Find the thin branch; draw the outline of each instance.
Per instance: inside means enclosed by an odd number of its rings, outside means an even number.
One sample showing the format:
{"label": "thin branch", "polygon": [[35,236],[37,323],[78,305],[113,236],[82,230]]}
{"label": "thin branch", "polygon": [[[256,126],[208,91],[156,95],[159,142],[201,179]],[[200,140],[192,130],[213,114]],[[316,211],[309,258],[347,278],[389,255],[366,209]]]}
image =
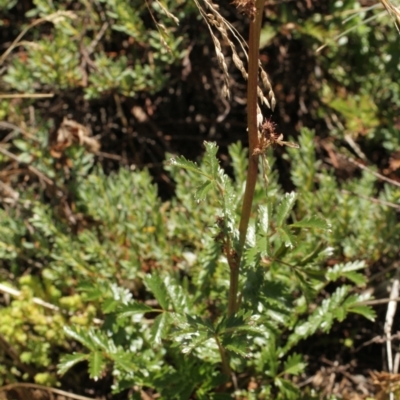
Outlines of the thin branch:
{"label": "thin branch", "polygon": [[387,206],[395,209],[400,210],[400,205],[375,198],[367,196],[366,196],[353,192],[343,189],[340,191],[345,194],[348,194],[356,196],[363,199],[371,201],[371,202],[385,206]]}
{"label": "thin branch", "polygon": [[41,142],[35,136],[24,129],[12,123],[5,121],[0,121],[0,130],[10,130],[14,131],[10,133],[2,140],[2,144],[14,138],[15,136],[15,132],[18,132],[29,138],[29,139],[37,143]]}
{"label": "thin branch", "polygon": [[0,393],[5,392],[16,389],[21,388],[40,390],[51,393],[63,396],[68,399],[81,400],[95,400],[92,398],[71,393],[58,389],[56,389],[36,384],[30,383],[14,383],[16,384],[11,384],[4,386],[0,388]]}
{"label": "thin branch", "polygon": [[[383,336],[376,336],[370,340],[366,342],[365,342],[355,349],[354,352],[358,352],[361,348],[365,347],[371,344],[378,343],[385,343],[385,342],[387,339],[387,337]],[[396,339],[400,339],[400,332],[397,332],[397,333],[390,336],[389,339],[392,341]]]}
{"label": "thin branch", "polygon": [[[393,356],[392,354],[391,331],[393,324],[393,322],[397,307],[397,303],[394,299],[399,297],[399,283],[400,285],[399,279],[394,279],[391,291],[390,298],[391,299],[388,303],[387,311],[385,321],[384,327],[384,331],[386,338],[387,359],[388,363],[388,369],[390,373],[393,373]],[[394,400],[393,390],[390,384],[389,391],[390,389],[389,396],[390,400]]]}
{"label": "thin branch", "polygon": [[389,303],[391,301],[398,302],[400,301],[400,297],[396,297],[394,298],[390,298],[378,299],[362,301],[357,304],[370,305],[376,305]]}
{"label": "thin branch", "polygon": [[95,50],[95,46],[96,47],[108,28],[109,27],[109,23],[107,21],[105,22],[104,22],[101,28],[92,41],[87,47],[86,49],[87,53],[87,55],[90,55]]}
{"label": "thin branch", "polygon": [[218,347],[222,364],[222,371],[225,376],[230,377],[231,377],[232,373],[229,363],[229,359],[226,352],[225,348],[222,345],[217,335],[215,338],[214,338]]}
{"label": "thin branch", "polygon": [[351,158],[346,156],[342,154],[337,155],[345,159],[355,165],[361,169],[366,171],[370,173],[379,179],[383,181],[385,181],[395,186],[400,187],[400,182],[397,181],[389,178],[381,174],[374,171],[368,167]]}
{"label": "thin branch", "polygon": [[48,184],[54,186],[56,186],[54,182],[44,174],[41,172],[36,168],[22,161],[15,155],[4,148],[4,147],[0,146],[0,153],[10,158],[20,164],[25,164],[29,171],[30,171],[35,174],[38,178],[42,180]]}
{"label": "thin branch", "polygon": [[50,98],[54,97],[54,94],[52,93],[37,94],[33,93],[22,93],[20,94],[0,94],[0,99],[8,99],[27,98]]}

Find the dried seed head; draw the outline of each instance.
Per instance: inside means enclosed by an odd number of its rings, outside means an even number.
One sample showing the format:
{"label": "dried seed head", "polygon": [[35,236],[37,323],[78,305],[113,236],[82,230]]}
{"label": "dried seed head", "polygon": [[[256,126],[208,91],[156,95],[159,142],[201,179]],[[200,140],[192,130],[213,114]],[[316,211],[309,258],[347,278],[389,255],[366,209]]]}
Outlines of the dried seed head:
{"label": "dried seed head", "polygon": [[262,100],[265,105],[269,108],[271,109],[271,106],[268,100],[264,95],[262,99]]}
{"label": "dried seed head", "polygon": [[274,111],[276,104],[276,100],[273,94],[273,93],[272,91],[272,96],[270,96],[271,98],[271,110]]}
{"label": "dried seed head", "polygon": [[232,57],[232,59],[235,65],[240,71],[245,80],[248,76],[246,71],[244,67],[244,65],[242,61],[239,57],[236,52],[233,52]]}
{"label": "dried seed head", "polygon": [[224,83],[223,87],[222,88],[222,94],[225,98],[229,99],[230,97],[230,92],[228,86]]}
{"label": "dried seed head", "polygon": [[268,90],[271,89],[271,85],[269,81],[267,73],[261,68],[261,73],[260,71],[261,78],[264,88]]}
{"label": "dried seed head", "polygon": [[272,122],[271,119],[267,119],[269,120],[265,120],[262,124],[262,131],[263,135],[267,138],[269,138],[276,134],[275,129],[276,131],[276,123]]}
{"label": "dried seed head", "polygon": [[265,72],[260,63],[260,74],[262,83],[265,89],[269,91],[268,94],[270,102],[265,103],[271,108],[272,112],[275,109],[276,101],[273,90],[272,91],[272,86],[268,78],[268,76],[266,72]]}
{"label": "dried seed head", "polygon": [[256,11],[255,2],[254,0],[233,0],[233,5],[241,12],[248,16],[249,18],[254,19]]}
{"label": "dried seed head", "polygon": [[260,127],[262,126],[263,116],[260,108],[257,103],[257,126]]}

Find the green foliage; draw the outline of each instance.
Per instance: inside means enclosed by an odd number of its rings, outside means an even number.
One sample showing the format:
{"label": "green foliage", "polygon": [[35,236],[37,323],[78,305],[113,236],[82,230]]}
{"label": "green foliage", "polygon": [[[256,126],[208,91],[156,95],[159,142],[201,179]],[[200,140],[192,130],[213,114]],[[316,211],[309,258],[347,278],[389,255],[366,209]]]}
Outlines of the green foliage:
{"label": "green foliage", "polygon": [[[76,212],[82,213],[90,224],[72,235],[67,233],[65,222],[51,209],[37,202],[35,207],[25,211],[25,217],[31,224],[30,230],[24,229],[21,219],[13,235],[9,235],[11,222],[3,224],[2,247],[10,246],[18,231],[27,244],[41,243],[46,264],[41,272],[44,282],[51,282],[47,291],[37,285],[34,294],[72,311],[74,315],[62,320],[65,334],[85,348],[85,352],[66,353],[60,361],[59,371],[63,374],[80,362],[87,361],[89,376],[97,380],[112,369],[116,391],[136,385],[152,388],[164,398],[188,398],[193,393],[208,399],[225,379],[220,370],[221,352],[227,353],[233,370],[261,375],[259,394],[277,390],[277,398],[296,398],[299,393],[289,377],[300,374],[306,366],[301,355],[292,350],[301,340],[318,331],[328,332],[335,320],[341,321],[352,311],[373,319],[373,311],[359,303],[365,298],[353,292],[350,283],[364,285],[365,281],[358,271],[366,266],[361,260],[326,268],[323,264],[332,253],[324,244],[332,234],[327,229],[334,229],[316,212],[304,206],[306,199],[277,191],[271,181],[271,190],[254,206],[258,214],[248,237],[239,285],[243,294],[241,311],[236,315],[227,318],[227,280],[230,272],[221,245],[229,236],[235,246],[237,234],[234,228],[238,222],[238,199],[233,187],[242,185],[237,175],[235,185],[224,173],[215,157],[217,148],[214,144],[206,144],[206,153],[200,165],[180,157],[169,161],[169,169],[177,184],[177,197],[168,203],[162,204],[147,172],[132,172],[122,169],[117,173],[106,176],[96,168],[84,179],[79,170],[75,171]],[[331,281],[339,285],[329,298],[322,299],[320,294]],[[94,317],[93,306],[104,321],[102,328],[88,327]],[[241,146],[234,146],[229,150],[234,160],[244,160]],[[4,330],[3,334],[15,346],[18,336]],[[21,256],[15,253],[8,258],[17,264]],[[32,358],[33,362],[46,366],[44,358]],[[59,336],[59,345],[67,346],[64,336]],[[40,349],[39,341],[31,340],[32,347]],[[1,318],[10,312],[11,308],[3,308]],[[35,329],[39,329],[39,319],[35,316]],[[86,165],[77,163],[77,168],[86,169]],[[309,314],[307,304],[316,309]],[[25,324],[21,315],[17,320],[21,325]],[[303,141],[311,134],[305,131]],[[347,284],[337,283],[345,278]],[[18,306],[17,299],[12,304]]]}
{"label": "green foliage", "polygon": [[[34,138],[13,136],[12,144],[21,164],[28,163],[54,181],[54,187],[44,191],[37,185],[18,188],[19,200],[0,209],[0,277],[22,293],[0,306],[0,335],[18,355],[22,365],[0,367],[0,383],[27,380],[55,386],[60,378],[55,371],[55,358],[62,352],[57,371],[63,375],[85,363],[91,379],[113,378],[113,391],[145,387],[165,399],[202,399],[231,398],[219,392],[226,380],[221,367],[224,356],[233,372],[244,377],[236,394],[246,398],[298,399],[301,395],[293,380],[307,369],[300,343],[318,332],[323,335],[353,312],[371,320],[375,313],[362,302],[368,297],[359,293],[368,282],[362,271],[378,261],[397,257],[400,229],[395,210],[384,203],[399,203],[400,191],[386,184],[378,186],[375,177],[367,171],[355,178],[339,180],[316,158],[314,133],[304,128],[299,138],[300,150],[287,149],[295,191],[284,194],[271,156],[268,191],[261,185],[257,187],[251,223],[240,268],[241,311],[229,318],[226,311],[229,276],[226,248],[228,241],[234,252],[238,247],[238,224],[248,156],[239,143],[229,147],[233,170],[230,178],[217,162],[217,145],[205,142],[205,156],[197,163],[175,156],[166,167],[176,184],[175,196],[163,203],[149,173],[121,168],[108,176],[79,145],[68,149],[66,157],[71,163],[61,166],[48,154],[47,137],[52,123],[39,121]],[[186,39],[179,35],[156,1],[150,8],[160,25],[146,25],[142,16],[147,12],[145,2],[100,1],[101,12],[84,1],[76,2],[75,12],[53,20],[51,27],[34,26],[28,31],[34,41],[24,41],[9,59],[4,80],[9,91],[55,91],[82,88],[90,100],[111,92],[133,97],[138,91],[155,92],[165,87],[171,65],[183,59]],[[392,27],[358,26],[365,12],[346,22],[346,28],[355,28],[343,35],[339,46],[329,39],[338,33],[344,12],[356,7],[357,1],[346,0],[341,10],[331,1],[332,17],[322,24],[320,15],[298,22],[291,6],[282,2],[279,14],[270,16],[273,23],[296,22],[292,35],[312,49],[328,40],[329,44],[318,66],[328,73],[319,90],[322,101],[315,113],[333,124],[332,137],[340,142],[344,137],[371,139],[367,146],[382,145],[389,151],[398,148],[398,134],[391,122],[397,116],[400,96],[390,77],[397,70],[395,38]],[[48,18],[57,10],[64,10],[63,2],[36,1],[27,16],[31,22],[36,18]],[[162,3],[177,17],[190,14],[194,6],[183,1]],[[0,117],[21,115],[18,104],[0,103]],[[264,43],[281,33],[271,25],[264,34]],[[122,39],[126,51],[115,54],[107,49]],[[31,301],[35,296],[57,307],[49,309]],[[4,9],[11,9],[17,2],[0,2]],[[258,382],[255,390],[248,389],[250,378]],[[72,209],[68,211],[64,200],[67,193]],[[100,34],[104,37],[98,43],[92,39]],[[373,196],[383,203],[369,201]]]}
{"label": "green foliage", "polygon": [[[82,225],[75,234],[68,230],[66,220],[53,209],[32,198],[32,193],[20,193],[21,205],[31,202],[29,207],[19,207],[16,216],[3,212],[1,235],[2,260],[22,272],[27,265],[25,260],[32,254],[41,262],[40,280],[28,273],[19,281],[27,300],[17,299],[0,311],[0,318],[7,323],[1,325],[0,333],[23,354],[22,361],[42,366],[49,365],[52,346],[64,346],[66,354],[60,361],[59,370],[62,375],[80,362],[87,361],[89,376],[98,380],[113,370],[115,391],[134,386],[151,388],[165,398],[189,398],[192,393],[208,399],[225,379],[220,370],[222,349],[229,356],[231,368],[259,377],[258,395],[275,392],[277,398],[298,398],[299,394],[290,377],[302,373],[307,366],[295,348],[301,341],[318,331],[328,332],[336,320],[342,322],[348,313],[358,313],[372,320],[374,315],[354,289],[367,283],[361,272],[370,254],[364,250],[327,269],[325,262],[340,249],[343,229],[359,232],[352,238],[362,244],[364,239],[360,232],[370,219],[356,202],[365,203],[362,199],[347,200],[347,194],[340,195],[328,172],[320,171],[315,160],[309,169],[299,159],[314,160],[311,131],[304,131],[299,143],[305,144],[301,150],[289,154],[293,163],[293,177],[299,195],[279,191],[271,175],[269,192],[259,197],[254,207],[257,216],[248,235],[240,276],[242,299],[241,312],[228,318],[226,314],[229,270],[222,248],[227,237],[237,244],[238,195],[233,187],[242,187],[245,153],[239,145],[231,146],[230,153],[236,164],[234,182],[221,169],[216,158],[217,146],[206,143],[206,153],[199,165],[179,157],[169,161],[169,170],[177,185],[175,198],[165,204],[160,201],[155,187],[147,171],[133,172],[123,169],[107,177],[98,167],[88,173],[92,160],[78,162],[80,155],[77,151],[74,172],[75,212],[82,215]],[[344,212],[355,214],[351,225],[339,215],[334,226],[327,222],[321,209],[329,209],[339,201],[343,202]],[[46,311],[28,301],[33,295],[60,306],[60,312]],[[366,190],[374,181],[363,176],[343,184],[357,190]],[[380,220],[392,218],[391,211],[380,208],[380,212],[373,212],[377,230],[384,224]],[[69,353],[65,336],[83,345],[86,351]],[[24,331],[27,323],[33,324],[35,332],[44,332],[46,337],[30,335],[28,343]],[[311,197],[305,189],[309,180],[319,185]],[[330,283],[338,285],[328,298],[320,297]],[[95,315],[105,320],[101,328],[92,326]],[[63,178],[54,174],[60,185]],[[328,218],[333,221],[334,215],[326,212]],[[329,196],[333,189],[337,196]],[[64,334],[59,333],[64,324]]]}
{"label": "green foliage", "polygon": [[[128,2],[119,0],[102,1],[95,7],[85,1],[80,1],[75,4],[74,11],[65,12],[65,2],[61,1],[48,2],[44,0],[35,0],[35,7],[28,12],[27,16],[33,22],[28,33],[41,39],[34,42],[22,41],[23,47],[12,58],[6,74],[3,79],[8,84],[8,88],[23,92],[42,91],[56,91],[67,89],[83,88],[88,99],[100,98],[103,93],[114,92],[133,97],[139,91],[153,92],[159,90],[167,83],[169,67],[184,57],[184,37],[176,35],[176,27],[174,21],[168,17],[158,3],[145,3],[141,1]],[[194,11],[194,5],[176,1],[164,5],[170,13],[181,17]],[[106,49],[113,47],[113,43],[120,40],[122,34],[125,49],[117,54]],[[41,25],[33,21],[41,18],[42,22],[51,21],[54,25],[52,30],[48,31],[41,30]],[[145,24],[143,18],[150,11],[154,18],[152,26]],[[16,2],[7,2],[6,8],[12,9]]]}
{"label": "green foliage", "polygon": [[[306,215],[310,212],[335,222],[328,231],[321,231],[321,236],[340,254],[351,260],[364,259],[371,263],[381,259],[387,255],[392,253],[400,237],[400,228],[396,222],[396,209],[371,201],[370,198],[376,197],[385,202],[396,204],[399,200],[399,190],[385,183],[384,190],[380,191],[376,185],[376,179],[371,173],[366,171],[362,173],[361,177],[338,183],[329,170],[318,171],[315,167],[308,168],[309,164],[314,163],[318,165],[311,145],[314,133],[304,130],[300,142],[302,146],[300,150],[295,151],[289,150],[292,166],[292,178],[298,188],[303,201],[300,205],[302,215]],[[320,189],[309,191],[316,187]]]}
{"label": "green foliage", "polygon": [[[59,371],[63,374],[80,362],[87,361],[89,375],[96,380],[113,370],[115,391],[136,385],[149,387],[166,398],[187,398],[193,393],[208,399],[224,379],[220,372],[221,351],[226,352],[235,371],[260,375],[259,394],[277,391],[277,398],[295,398],[299,393],[289,378],[302,372],[306,366],[301,356],[293,350],[300,341],[318,331],[328,332],[335,320],[342,321],[351,311],[373,319],[373,312],[361,303],[364,299],[350,285],[366,285],[360,272],[365,266],[365,253],[358,253],[358,258],[326,268],[325,263],[340,244],[334,239],[342,229],[349,229],[346,220],[337,219],[338,225],[332,226],[322,216],[321,207],[339,198],[326,198],[326,191],[337,189],[326,173],[319,171],[317,162],[307,169],[296,158],[314,159],[313,147],[304,145],[300,151],[289,154],[294,163],[293,174],[299,195],[281,193],[271,175],[269,192],[259,197],[254,207],[257,216],[249,233],[241,269],[240,285],[243,296],[240,313],[228,318],[226,314],[229,270],[222,246],[228,237],[237,244],[238,194],[232,188],[243,186],[245,152],[237,145],[231,147],[230,154],[236,162],[234,182],[221,169],[216,158],[217,146],[206,143],[206,153],[199,165],[179,157],[169,161],[169,170],[177,185],[175,198],[164,204],[158,199],[157,191],[147,171],[133,172],[123,169],[107,177],[98,167],[87,173],[93,161],[80,159],[81,153],[75,151],[74,175],[75,212],[81,214],[81,226],[75,234],[69,232],[65,218],[38,200],[32,200],[32,193],[20,193],[21,205],[30,202],[29,208],[18,208],[18,218],[4,212],[1,233],[1,247],[4,251],[3,263],[9,263],[22,272],[27,265],[25,261],[31,252],[41,262],[40,281],[28,273],[20,282],[21,288],[28,284],[30,294],[59,305],[64,312],[46,311],[35,305],[29,313],[35,331],[40,332],[45,326],[46,338],[30,336],[30,341],[23,335],[27,303],[16,300],[0,311],[2,320],[9,321],[0,328],[3,336],[24,355],[23,360],[42,366],[47,366],[52,345],[64,346],[66,353],[59,363]],[[69,354],[64,334],[51,336],[51,332],[63,326],[66,336],[80,343],[87,351]],[[357,213],[358,222],[362,227],[369,219],[352,201],[347,212]],[[304,188],[309,179],[322,182],[311,197]],[[346,184],[361,188],[374,182],[362,177]],[[330,282],[339,285],[328,298],[322,299],[321,294]],[[312,132],[304,131],[300,143],[312,143]],[[105,320],[101,328],[89,327],[96,316]],[[392,217],[389,209],[388,214],[374,212],[376,218]],[[55,178],[60,185],[63,177],[55,173]],[[362,229],[353,224],[350,229]]]}

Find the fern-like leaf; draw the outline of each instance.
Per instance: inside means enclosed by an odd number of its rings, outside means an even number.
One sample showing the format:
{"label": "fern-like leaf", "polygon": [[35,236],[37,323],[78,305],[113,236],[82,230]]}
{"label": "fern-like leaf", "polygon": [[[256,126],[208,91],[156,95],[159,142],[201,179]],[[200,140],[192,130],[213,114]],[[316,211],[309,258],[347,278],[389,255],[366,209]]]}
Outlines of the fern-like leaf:
{"label": "fern-like leaf", "polygon": [[57,364],[58,369],[58,373],[61,375],[65,374],[66,372],[76,364],[83,361],[87,360],[89,356],[88,354],[76,353],[71,354],[63,355],[60,359],[60,361],[58,365]]}
{"label": "fern-like leaf", "polygon": [[89,355],[88,362],[89,360],[89,375],[91,379],[97,380],[99,379],[102,372],[105,366],[104,358],[103,357],[100,351],[95,351]]}
{"label": "fern-like leaf", "polygon": [[308,217],[301,220],[290,225],[292,227],[301,228],[305,228],[318,229],[327,230],[331,229],[331,224],[326,221],[326,220],[317,216],[311,216],[313,217]]}
{"label": "fern-like leaf", "polygon": [[297,196],[295,192],[290,192],[292,193],[287,193],[284,197],[282,201],[278,206],[276,210],[277,216],[277,226],[281,227],[287,218],[293,207],[295,203],[296,199]]}

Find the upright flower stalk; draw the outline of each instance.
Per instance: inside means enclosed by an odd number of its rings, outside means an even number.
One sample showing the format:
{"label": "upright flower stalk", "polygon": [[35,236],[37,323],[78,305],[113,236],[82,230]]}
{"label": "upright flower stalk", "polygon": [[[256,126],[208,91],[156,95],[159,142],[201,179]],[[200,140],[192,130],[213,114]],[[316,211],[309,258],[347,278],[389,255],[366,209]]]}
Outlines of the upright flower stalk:
{"label": "upright flower stalk", "polygon": [[246,184],[242,207],[241,216],[239,227],[239,246],[238,257],[230,263],[230,285],[228,307],[228,315],[234,314],[238,308],[238,289],[240,261],[245,243],[250,217],[256,182],[258,174],[258,157],[254,157],[254,151],[258,146],[258,121],[257,117],[258,97],[257,93],[258,83],[259,55],[260,32],[263,12],[264,0],[256,0],[247,2],[241,1],[240,5],[242,9],[247,9],[251,6],[253,11],[249,29],[248,72],[247,101],[247,123],[249,147],[249,159]]}

